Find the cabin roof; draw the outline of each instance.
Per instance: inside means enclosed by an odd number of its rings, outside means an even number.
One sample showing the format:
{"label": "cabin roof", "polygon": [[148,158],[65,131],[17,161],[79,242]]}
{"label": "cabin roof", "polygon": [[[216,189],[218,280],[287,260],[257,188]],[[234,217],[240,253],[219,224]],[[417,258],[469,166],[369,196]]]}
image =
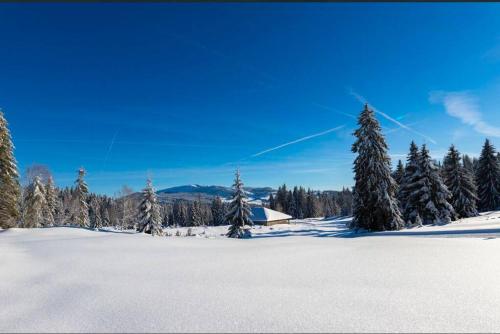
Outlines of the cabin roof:
{"label": "cabin roof", "polygon": [[251,208],[253,216],[251,218],[251,220],[257,222],[268,221],[287,220],[292,219],[292,216],[273,210],[263,207],[255,207]]}

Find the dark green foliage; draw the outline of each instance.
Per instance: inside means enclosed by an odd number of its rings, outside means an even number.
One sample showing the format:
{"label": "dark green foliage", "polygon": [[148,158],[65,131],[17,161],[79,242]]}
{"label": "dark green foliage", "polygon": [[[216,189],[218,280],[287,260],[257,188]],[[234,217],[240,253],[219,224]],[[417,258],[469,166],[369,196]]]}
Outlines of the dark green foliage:
{"label": "dark green foliage", "polygon": [[479,159],[475,175],[477,190],[477,194],[479,199],[478,206],[479,211],[488,211],[498,209],[500,202],[499,188],[500,172],[499,165],[495,149],[488,139],[486,139]]}
{"label": "dark green foliage", "polygon": [[385,230],[398,230],[404,226],[396,197],[397,185],[391,175],[390,159],[387,153],[388,147],[382,134],[379,122],[375,118],[374,113],[366,104],[358,119],[359,128],[354,133],[356,140],[352,147],[352,152],[358,154],[354,162],[355,184],[353,194],[353,213],[352,228],[380,231]]}
{"label": "dark green foliage", "polygon": [[0,111],[0,228],[7,228],[15,226],[18,222],[20,218],[19,204],[20,196],[20,187],[17,167],[13,152],[13,146],[7,122],[2,111]]}
{"label": "dark green foliage", "polygon": [[403,217],[407,226],[417,225],[421,225],[421,221],[420,212],[422,211],[420,207],[419,200],[416,196],[410,196],[418,191],[419,186],[418,182],[421,176],[419,161],[420,161],[420,154],[417,145],[412,141],[410,145],[410,149],[407,158],[407,162],[402,180],[398,192],[398,199],[403,213]]}
{"label": "dark green foliage", "polygon": [[462,218],[473,217],[478,215],[476,204],[477,199],[476,192],[477,191],[472,174],[469,169],[465,168],[461,163],[461,158],[457,149],[452,145],[450,148],[448,153],[444,160],[444,167],[445,183],[452,195],[451,203],[459,217]]}

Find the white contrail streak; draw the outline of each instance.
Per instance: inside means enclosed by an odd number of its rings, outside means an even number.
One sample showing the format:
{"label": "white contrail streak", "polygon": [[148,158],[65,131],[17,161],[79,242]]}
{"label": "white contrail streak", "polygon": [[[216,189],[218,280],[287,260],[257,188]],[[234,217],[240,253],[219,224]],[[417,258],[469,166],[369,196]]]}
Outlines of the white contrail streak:
{"label": "white contrail streak", "polygon": [[371,104],[362,96],[358,94],[351,89],[349,92],[353,97],[363,104],[367,103],[372,107],[375,112],[379,114],[383,117],[397,125],[402,128],[408,131],[418,135],[426,139],[430,142],[434,144],[438,143],[432,138],[424,134],[417,131],[402,123],[376,108]]}
{"label": "white contrail streak", "polygon": [[103,166],[105,167],[107,163],[108,159],[110,155],[116,139],[118,132],[118,130],[117,130],[114,135],[108,148],[108,150],[104,160]]}
{"label": "white contrail streak", "polygon": [[339,111],[330,107],[314,102],[312,102],[313,105],[320,108],[338,113],[354,119],[357,120],[357,118],[356,116],[345,112]]}
{"label": "white contrail streak", "polygon": [[336,131],[344,127],[346,125],[343,125],[332,128],[322,132],[314,134],[294,140],[266,150],[262,151],[251,156],[252,157],[256,157],[275,150],[294,144],[320,136]]}

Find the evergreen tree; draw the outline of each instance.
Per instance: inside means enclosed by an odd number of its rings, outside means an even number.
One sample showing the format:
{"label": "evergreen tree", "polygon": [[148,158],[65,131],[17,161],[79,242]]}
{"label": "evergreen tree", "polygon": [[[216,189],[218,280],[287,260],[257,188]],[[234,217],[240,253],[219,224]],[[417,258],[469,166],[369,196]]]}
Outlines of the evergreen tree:
{"label": "evergreen tree", "polygon": [[89,209],[90,214],[89,217],[90,223],[90,227],[93,229],[99,229],[103,227],[103,223],[101,215],[101,210],[99,200],[97,196],[93,195],[91,197]]}
{"label": "evergreen tree", "polygon": [[101,210],[102,224],[107,227],[111,225],[111,220],[109,210],[110,212],[110,202],[111,201],[107,200],[103,203],[105,204],[101,206]]}
{"label": "evergreen tree", "polygon": [[403,214],[403,216],[407,226],[418,226],[422,225],[420,214],[422,210],[419,199],[419,197],[415,196],[420,186],[419,182],[421,177],[420,164],[419,165],[420,157],[417,145],[412,141],[410,145],[410,149],[407,158],[407,162],[402,180],[398,192],[398,198]]}
{"label": "evergreen tree", "polygon": [[401,185],[403,177],[404,177],[405,168],[401,160],[399,160],[396,169],[393,173],[392,175],[394,179],[398,185]]}
{"label": "evergreen tree", "polygon": [[0,109],[0,228],[8,228],[16,225],[20,217],[19,205],[20,193],[21,194],[17,167],[13,152],[13,146],[7,122],[2,111]]}
{"label": "evergreen tree", "polygon": [[307,193],[306,204],[306,214],[308,218],[315,218],[320,216],[321,215],[321,211],[320,204],[318,198],[314,192],[309,189],[308,189]]}
{"label": "evergreen tree", "polygon": [[219,196],[217,196],[213,199],[212,203],[211,208],[213,220],[213,224],[214,226],[218,226],[224,224],[225,220],[225,206],[222,200]]}
{"label": "evergreen tree", "polygon": [[469,174],[474,175],[474,170],[473,159],[472,159],[466,154],[464,154],[463,157],[462,162],[463,160],[463,167],[467,169],[469,173]]}
{"label": "evergreen tree", "polygon": [[297,217],[295,204],[296,204],[292,190],[289,190],[287,194],[286,201],[286,209],[285,213],[295,218]]}
{"label": "evergreen tree", "polygon": [[366,104],[358,119],[359,128],[353,133],[357,139],[352,148],[352,153],[359,153],[354,162],[355,183],[352,227],[356,229],[361,228],[369,230],[396,230],[401,228],[403,224],[396,197],[397,185],[391,175],[390,159],[387,153],[387,145],[381,131],[380,124],[376,119],[373,111]]}
{"label": "evergreen tree", "polygon": [[149,233],[153,236],[159,235],[160,237],[163,233],[162,229],[160,213],[156,195],[151,180],[148,179],[146,188],[143,191],[143,199],[140,205],[139,210],[139,219],[138,232],[142,232]]}
{"label": "evergreen tree", "polygon": [[22,227],[29,228],[34,228],[39,227],[48,226],[48,222],[44,215],[47,213],[46,207],[47,205],[45,197],[45,189],[40,179],[37,175],[33,180],[33,181],[28,187],[26,193],[25,201],[26,205],[26,212],[24,216],[24,222]]}
{"label": "evergreen tree", "polygon": [[47,205],[47,215],[49,222],[51,226],[56,224],[55,220],[58,215],[59,204],[58,201],[57,192],[55,188],[54,183],[52,176],[48,176],[47,183],[45,187],[45,197]]}
{"label": "evergreen tree", "polygon": [[85,181],[84,182],[85,170],[81,167],[78,172],[78,177],[75,182],[76,186],[75,190],[76,200],[76,210],[75,214],[76,224],[81,227],[89,227],[90,223],[89,218],[89,212],[87,200],[88,194],[88,187]]}
{"label": "evergreen tree", "polygon": [[199,197],[198,200],[194,200],[190,205],[189,209],[190,215],[190,222],[191,226],[199,226],[203,225],[202,217],[201,200]]}
{"label": "evergreen tree", "polygon": [[476,189],[472,175],[469,170],[464,167],[461,163],[461,158],[457,149],[452,144],[444,161],[445,179],[446,185],[452,194],[452,199],[451,203],[459,217],[462,218],[473,217],[478,215],[476,207],[477,196],[476,195]]}
{"label": "evergreen tree", "polygon": [[247,202],[246,195],[243,188],[243,184],[240,178],[240,173],[237,169],[235,176],[235,180],[233,186],[234,190],[234,194],[227,213],[225,219],[230,225],[227,236],[231,238],[246,238],[251,236],[250,230],[248,229],[246,225],[254,225],[250,217],[252,215],[251,210]]}
{"label": "evergreen tree", "polygon": [[273,210],[276,210],[276,205],[274,197],[272,193],[269,196],[269,208]]}
{"label": "evergreen tree", "polygon": [[418,201],[419,213],[422,220],[423,224],[446,224],[456,219],[456,214],[454,209],[449,202],[451,199],[451,194],[444,183],[438,169],[434,164],[425,145],[423,145],[419,157],[419,165],[421,174],[417,184],[418,186],[415,192],[410,195],[414,200]]}
{"label": "evergreen tree", "polygon": [[284,212],[284,213],[288,211],[287,200],[288,192],[286,186],[286,184],[284,184],[280,187],[279,187],[276,195],[275,202],[275,210],[277,211]]}
{"label": "evergreen tree", "polygon": [[496,210],[500,204],[500,193],[499,195],[500,188],[499,184],[500,178],[500,171],[495,149],[488,139],[486,139],[478,162],[475,176],[478,193],[477,194],[479,199],[478,204],[478,209],[481,211],[487,211]]}

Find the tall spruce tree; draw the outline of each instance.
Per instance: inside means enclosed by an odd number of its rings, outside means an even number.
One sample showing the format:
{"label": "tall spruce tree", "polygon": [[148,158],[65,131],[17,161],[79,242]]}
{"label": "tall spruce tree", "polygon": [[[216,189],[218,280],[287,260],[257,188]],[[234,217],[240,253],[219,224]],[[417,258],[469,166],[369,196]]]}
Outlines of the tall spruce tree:
{"label": "tall spruce tree", "polygon": [[50,221],[50,225],[56,225],[56,218],[58,215],[58,201],[57,192],[54,185],[53,176],[48,176],[47,183],[45,187],[45,197],[47,205],[46,206],[48,220]]}
{"label": "tall spruce tree", "polygon": [[97,196],[93,195],[91,198],[89,208],[89,213],[90,227],[93,229],[99,229],[103,227],[103,223],[101,215],[101,206],[99,202],[99,200]]}
{"label": "tall spruce tree", "polygon": [[190,203],[189,210],[190,218],[190,222],[192,226],[199,226],[204,225],[203,222],[202,215],[201,202],[201,198],[199,195],[197,199]]}
{"label": "tall spruce tree", "polygon": [[359,128],[353,133],[357,139],[352,147],[352,152],[358,154],[354,162],[355,184],[354,189],[353,218],[351,227],[357,229],[362,228],[368,230],[398,230],[404,225],[395,195],[398,186],[391,175],[390,159],[387,153],[388,147],[382,134],[380,124],[376,119],[373,111],[366,104],[358,119]]}
{"label": "tall spruce tree", "polygon": [[18,172],[15,158],[14,158],[12,141],[7,122],[2,111],[0,109],[0,228],[7,228],[15,226],[18,222],[20,217],[19,205],[20,193],[20,188]]}
{"label": "tall spruce tree", "polygon": [[269,208],[273,210],[275,210],[276,206],[275,200],[273,195],[272,192],[269,196]]}
{"label": "tall spruce tree", "polygon": [[307,192],[306,205],[306,216],[309,218],[315,218],[320,216],[321,215],[321,211],[320,204],[318,198],[314,192],[310,189],[309,188]]}
{"label": "tall spruce tree", "polygon": [[459,217],[462,218],[473,217],[478,215],[476,207],[477,196],[476,195],[476,189],[473,177],[469,170],[462,165],[460,153],[458,151],[452,144],[448,153],[444,160],[444,167],[445,183],[452,195],[451,203]]}
{"label": "tall spruce tree", "polygon": [[398,163],[396,169],[392,174],[392,175],[394,179],[398,185],[401,185],[403,177],[404,177],[405,168],[401,160],[398,160]]}
{"label": "tall spruce tree", "polygon": [[138,232],[142,232],[149,233],[153,236],[159,236],[163,235],[163,232],[161,222],[160,209],[157,200],[156,194],[153,187],[150,179],[148,179],[146,187],[143,191],[143,199],[140,205],[139,210],[139,219]]}
{"label": "tall spruce tree", "polygon": [[398,199],[403,213],[403,217],[408,227],[413,226],[419,226],[423,224],[419,213],[422,211],[419,198],[415,195],[419,186],[419,181],[421,177],[420,164],[419,166],[420,156],[418,147],[412,140],[407,158],[407,162],[402,180],[398,192]]}
{"label": "tall spruce tree", "polygon": [[85,170],[81,167],[78,172],[78,177],[75,182],[76,186],[75,190],[76,202],[76,210],[75,214],[76,224],[81,227],[89,227],[90,225],[89,214],[89,210],[87,201],[88,193],[88,187],[84,179],[85,174]]}
{"label": "tall spruce tree", "polygon": [[250,217],[252,214],[247,199],[240,176],[239,170],[236,170],[235,179],[233,186],[234,192],[232,200],[225,218],[230,225],[227,236],[231,238],[246,238],[251,237],[251,233],[247,226],[248,225],[254,225]]}
{"label": "tall spruce tree", "polygon": [[411,196],[415,196],[419,203],[420,215],[424,224],[446,224],[456,219],[456,212],[449,202],[451,199],[451,194],[444,183],[441,177],[440,172],[432,160],[424,143],[420,152],[419,163],[421,175],[418,181],[418,186],[415,192]]}
{"label": "tall spruce tree", "polygon": [[218,226],[224,224],[225,218],[224,220],[225,214],[225,206],[222,200],[219,196],[217,196],[213,199],[212,203],[211,208],[213,220],[213,224],[214,226]]}
{"label": "tall spruce tree", "polygon": [[26,190],[25,203],[26,211],[24,215],[24,221],[21,227],[30,228],[34,228],[39,227],[48,226],[48,222],[46,218],[47,210],[46,211],[47,203],[45,197],[45,190],[43,185],[39,176],[36,176]]}
{"label": "tall spruce tree", "polygon": [[479,199],[478,206],[479,211],[487,211],[496,210],[500,204],[500,174],[499,163],[497,158],[495,149],[488,139],[486,139],[482,149],[480,157],[477,165],[475,177],[477,188],[477,194]]}
{"label": "tall spruce tree", "polygon": [[463,160],[463,167],[467,169],[471,175],[474,175],[474,169],[473,160],[466,154],[464,154],[463,157],[462,162]]}

